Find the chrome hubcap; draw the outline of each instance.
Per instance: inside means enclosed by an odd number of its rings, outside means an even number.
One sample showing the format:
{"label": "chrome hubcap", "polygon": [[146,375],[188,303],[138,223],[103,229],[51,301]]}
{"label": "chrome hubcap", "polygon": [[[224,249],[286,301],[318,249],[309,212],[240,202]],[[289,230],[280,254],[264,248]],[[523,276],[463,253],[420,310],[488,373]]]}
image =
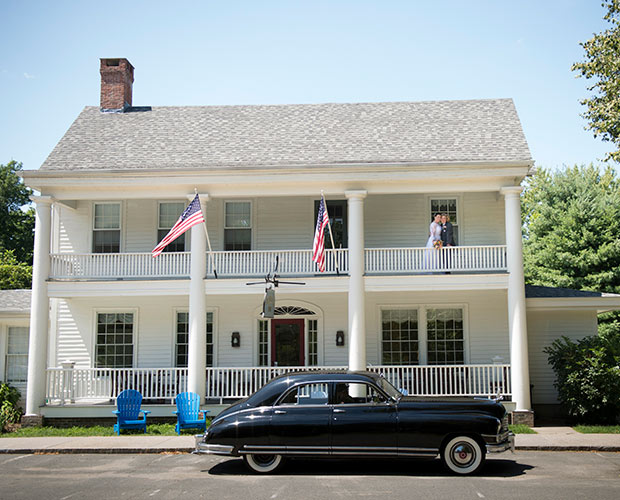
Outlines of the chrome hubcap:
{"label": "chrome hubcap", "polygon": [[275,462],[276,458],[276,455],[260,454],[256,454],[258,455],[254,455],[254,459],[257,464],[264,467],[268,466]]}
{"label": "chrome hubcap", "polygon": [[455,445],[452,449],[452,454],[453,462],[460,467],[466,467],[470,465],[475,459],[475,451],[469,443],[461,442]]}

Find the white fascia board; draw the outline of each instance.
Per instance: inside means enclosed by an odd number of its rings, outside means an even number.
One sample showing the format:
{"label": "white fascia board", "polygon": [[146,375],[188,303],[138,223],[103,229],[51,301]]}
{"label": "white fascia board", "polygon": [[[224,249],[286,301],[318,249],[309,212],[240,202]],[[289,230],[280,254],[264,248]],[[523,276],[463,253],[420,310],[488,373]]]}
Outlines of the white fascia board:
{"label": "white fascia board", "polygon": [[[148,281],[132,280],[100,281],[53,281],[48,283],[48,297],[57,298],[105,297],[110,296],[189,296],[189,280],[185,280],[152,280]],[[380,292],[409,291],[452,291],[475,290],[506,290],[508,285],[508,274],[485,274],[481,275],[439,275],[369,276],[365,277],[365,291]],[[306,285],[280,285],[278,292],[289,294],[326,293],[348,293],[349,279],[346,275],[342,276],[299,278],[284,278],[285,281],[299,281]],[[248,282],[260,282],[261,278],[228,279],[224,278],[216,279],[204,279],[205,293],[208,299],[208,295],[263,295],[266,285],[260,283],[256,285],[247,285]]]}
{"label": "white fascia board", "polygon": [[599,313],[620,310],[620,296],[604,297],[565,297],[543,298],[526,298],[526,310],[559,310],[563,309],[596,311]]}
{"label": "white fascia board", "polygon": [[259,170],[204,172],[176,172],[167,170],[160,172],[91,172],[86,173],[66,172],[62,177],[45,171],[41,176],[32,175],[26,179],[26,184],[42,192],[51,193],[58,199],[103,199],[112,196],[116,198],[148,198],[156,195],[160,198],[178,198],[197,188],[217,197],[251,195],[285,196],[311,194],[322,188],[327,196],[331,193],[340,194],[346,190],[365,188],[370,194],[409,193],[436,191],[437,181],[442,180],[442,192],[483,191],[495,191],[506,185],[518,184],[528,171],[521,166],[502,167],[479,165],[462,167],[456,165],[430,168],[389,168],[382,166],[372,169],[350,169],[328,168],[279,171]]}
{"label": "white fascia board", "polygon": [[461,275],[442,275],[372,276],[365,276],[365,290],[368,292],[392,292],[397,291],[401,292],[414,291],[451,291],[484,290],[506,290],[508,287],[508,273],[501,274]]}
{"label": "white fascia board", "polygon": [[48,282],[48,296],[51,298],[70,298],[93,297],[120,296],[170,296],[189,295],[189,279],[185,280],[152,280],[148,281],[136,280],[92,281],[54,281]]}
{"label": "white fascia board", "polygon": [[30,311],[25,311],[22,310],[18,311],[0,311],[0,322],[11,321],[18,321],[16,320],[22,321],[24,320],[29,321],[30,315]]}

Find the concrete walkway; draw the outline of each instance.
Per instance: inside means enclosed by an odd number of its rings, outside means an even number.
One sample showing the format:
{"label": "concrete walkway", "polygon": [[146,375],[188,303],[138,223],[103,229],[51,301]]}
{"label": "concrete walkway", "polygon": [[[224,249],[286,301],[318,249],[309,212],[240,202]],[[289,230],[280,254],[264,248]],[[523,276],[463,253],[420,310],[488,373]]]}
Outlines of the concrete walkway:
{"label": "concrete walkway", "polygon": [[[194,450],[194,436],[158,436],[122,435],[120,436],[92,437],[64,437],[0,438],[0,453],[115,453],[188,453]],[[516,450],[565,451],[609,451],[620,452],[620,434],[581,434],[568,427],[541,427],[533,429],[539,434],[517,434]]]}

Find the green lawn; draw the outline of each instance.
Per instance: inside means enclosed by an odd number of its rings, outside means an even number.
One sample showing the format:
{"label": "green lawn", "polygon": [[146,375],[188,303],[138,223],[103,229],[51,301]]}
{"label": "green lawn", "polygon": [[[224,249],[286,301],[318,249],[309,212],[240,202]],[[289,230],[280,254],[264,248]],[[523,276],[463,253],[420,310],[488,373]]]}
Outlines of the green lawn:
{"label": "green lawn", "polygon": [[573,427],[575,431],[586,434],[604,433],[615,434],[620,434],[620,425],[610,426],[595,425],[591,426],[583,425],[578,425]]}
{"label": "green lawn", "polygon": [[524,424],[515,424],[513,425],[509,425],[509,428],[513,433],[518,434],[538,434],[533,429],[528,426]]}
{"label": "green lawn", "polygon": [[[89,436],[111,436],[115,435],[112,424],[108,426],[77,427],[66,428],[44,427],[36,427],[22,428],[15,431],[0,434],[0,438],[5,437],[40,437],[57,436],[66,437]],[[147,427],[147,435],[157,435],[172,436],[176,435],[174,424],[149,424]],[[183,429],[180,435],[194,435],[200,432],[196,429]],[[122,430],[121,435],[135,434],[140,436],[144,433],[139,430]]]}

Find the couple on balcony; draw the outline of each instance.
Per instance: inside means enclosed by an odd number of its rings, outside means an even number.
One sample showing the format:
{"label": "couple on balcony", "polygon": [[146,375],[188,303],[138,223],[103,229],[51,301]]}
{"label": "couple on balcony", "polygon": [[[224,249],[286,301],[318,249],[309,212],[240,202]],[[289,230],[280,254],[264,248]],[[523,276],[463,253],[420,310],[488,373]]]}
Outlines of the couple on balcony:
{"label": "couple on balcony", "polygon": [[441,258],[442,254],[441,249],[444,247],[449,247],[456,246],[454,239],[454,229],[449,217],[446,213],[434,213],[433,219],[429,228],[429,237],[426,244],[426,269],[437,269],[441,267],[450,268],[450,259],[446,253],[444,263]]}

